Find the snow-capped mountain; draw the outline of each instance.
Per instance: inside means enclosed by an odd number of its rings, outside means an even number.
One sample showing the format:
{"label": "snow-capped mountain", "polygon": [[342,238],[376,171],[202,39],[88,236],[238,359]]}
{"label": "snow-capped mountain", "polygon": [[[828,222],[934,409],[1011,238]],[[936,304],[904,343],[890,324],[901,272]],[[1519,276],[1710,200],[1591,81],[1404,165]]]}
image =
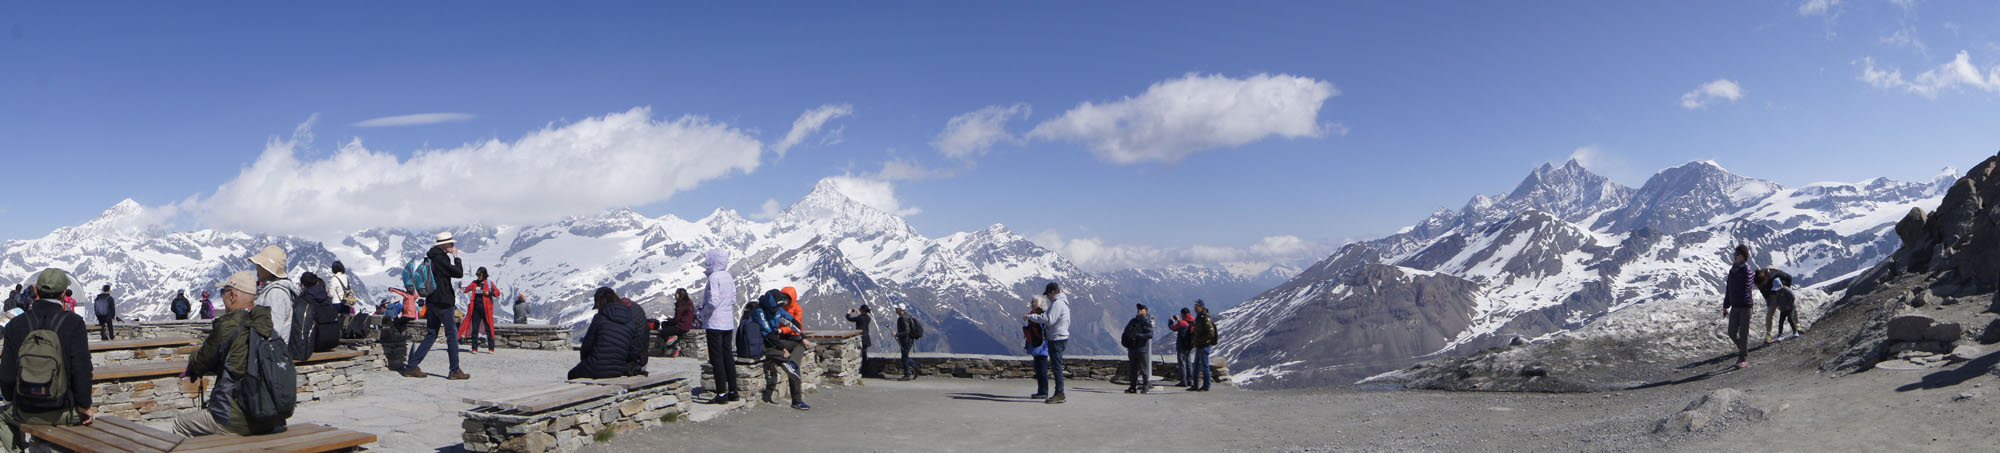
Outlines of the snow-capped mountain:
{"label": "snow-capped mountain", "polygon": [[[592,316],[588,300],[593,289],[605,285],[642,304],[653,317],[670,315],[674,290],[685,288],[699,300],[705,281],[701,258],[708,249],[730,249],[739,293],[746,298],[789,285],[800,289],[810,327],[829,329],[852,328],[843,316],[850,307],[873,305],[877,347],[890,348],[895,306],[905,306],[927,326],[922,350],[980,353],[1015,353],[1020,341],[1019,316],[1026,312],[1028,299],[1050,281],[1061,282],[1073,303],[1073,349],[1082,353],[1116,353],[1116,336],[1133,303],[1188,305],[1195,299],[1242,300],[1285,279],[1281,269],[1250,276],[1201,267],[1092,273],[1001,225],[934,238],[923,236],[901,218],[852,199],[831,182],[824,182],[769,222],[751,221],[727,209],[692,222],[670,215],[652,218],[624,209],[529,226],[466,226],[443,229],[455,235],[470,278],[475,268],[486,267],[507,293],[527,295],[534,320],[581,327]],[[71,270],[80,300],[88,300],[101,284],[112,284],[124,317],[162,318],[173,291],[187,289],[196,294],[233,272],[248,269],[246,258],[267,244],[277,244],[288,250],[295,272],[325,272],[335,259],[344,263],[364,288],[364,297],[376,301],[389,297],[384,288],[399,286],[401,266],[430,248],[437,232],[374,228],[325,243],[297,238],[209,230],[168,233],[150,225],[142,206],[127,200],[84,225],[62,228],[41,239],[10,241],[0,246],[0,275],[26,280],[45,266]]]}
{"label": "snow-capped mountain", "polygon": [[1459,210],[1442,210],[1396,235],[1348,246],[1281,285],[1219,316],[1224,338],[1219,352],[1255,386],[1342,384],[1431,357],[1463,354],[1521,339],[1531,340],[1573,330],[1617,310],[1648,303],[1705,303],[1717,299],[1729,248],[1740,243],[1752,246],[1754,264],[1781,268],[1809,285],[1842,279],[1869,266],[1897,247],[1892,225],[1912,207],[1935,205],[1956,176],[1954,169],[1926,182],[1897,182],[1879,178],[1858,183],[1821,183],[1795,189],[1733,174],[1712,162],[1695,162],[1660,171],[1636,191],[1617,185],[1571,161],[1561,167],[1542,165],[1507,195],[1475,197]]}

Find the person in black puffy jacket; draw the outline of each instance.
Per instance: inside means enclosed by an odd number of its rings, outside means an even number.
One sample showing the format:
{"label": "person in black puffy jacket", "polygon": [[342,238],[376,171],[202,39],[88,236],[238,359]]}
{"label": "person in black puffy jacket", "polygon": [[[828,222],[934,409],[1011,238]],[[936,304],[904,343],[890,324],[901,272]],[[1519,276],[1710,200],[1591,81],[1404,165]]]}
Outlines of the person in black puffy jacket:
{"label": "person in black puffy jacket", "polygon": [[568,372],[568,379],[595,379],[612,378],[644,374],[648,347],[649,333],[645,327],[645,319],[635,304],[623,303],[613,289],[600,287],[595,293],[594,302],[598,313],[594,315],[581,344],[580,363]]}

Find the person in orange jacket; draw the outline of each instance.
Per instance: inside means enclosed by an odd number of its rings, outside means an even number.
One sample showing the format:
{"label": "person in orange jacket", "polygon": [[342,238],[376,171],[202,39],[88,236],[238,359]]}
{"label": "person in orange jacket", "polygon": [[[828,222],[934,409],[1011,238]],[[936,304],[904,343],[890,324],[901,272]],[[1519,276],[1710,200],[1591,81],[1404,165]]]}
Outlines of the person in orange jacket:
{"label": "person in orange jacket", "polygon": [[471,346],[472,352],[477,353],[477,342],[480,328],[483,324],[487,336],[489,353],[496,352],[496,337],[493,330],[494,301],[499,295],[499,290],[489,279],[489,275],[486,269],[482,267],[476,270],[476,279],[465,287],[462,292],[473,295],[468,304],[467,322],[461,324],[458,334],[460,338],[467,338],[467,344]]}

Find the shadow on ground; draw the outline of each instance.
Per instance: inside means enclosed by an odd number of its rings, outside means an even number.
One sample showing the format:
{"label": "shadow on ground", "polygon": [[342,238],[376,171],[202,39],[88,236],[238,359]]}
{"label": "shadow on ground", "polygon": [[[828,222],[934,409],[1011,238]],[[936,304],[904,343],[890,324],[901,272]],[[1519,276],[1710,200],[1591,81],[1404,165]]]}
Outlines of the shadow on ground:
{"label": "shadow on ground", "polygon": [[1898,392],[1906,392],[1915,390],[1944,388],[1960,384],[1974,378],[1991,372],[1996,364],[2000,362],[2000,352],[1994,352],[1967,362],[1953,369],[1940,371],[1926,375],[1918,382],[1896,388]]}

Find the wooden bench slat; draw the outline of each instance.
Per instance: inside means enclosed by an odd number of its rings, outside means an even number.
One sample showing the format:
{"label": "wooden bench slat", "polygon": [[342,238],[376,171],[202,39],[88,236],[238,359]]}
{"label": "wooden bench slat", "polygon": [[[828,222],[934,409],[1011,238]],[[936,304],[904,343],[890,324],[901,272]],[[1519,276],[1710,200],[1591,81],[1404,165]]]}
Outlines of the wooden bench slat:
{"label": "wooden bench slat", "polygon": [[127,449],[131,445],[112,445],[92,434],[100,432],[89,426],[22,425],[23,431],[38,440],[50,443],[79,452],[104,452],[115,453],[124,452],[139,453],[144,450]]}
{"label": "wooden bench slat", "polygon": [[155,339],[136,339],[101,341],[93,341],[89,343],[89,348],[93,352],[128,349],[143,349],[148,348],[199,344],[202,340],[194,338],[157,338]]}
{"label": "wooden bench slat", "polygon": [[96,421],[90,426],[98,431],[114,437],[123,443],[145,447],[147,450],[164,451],[173,449],[179,440],[167,440],[155,437],[150,433],[140,432],[126,427],[100,421]]}
{"label": "wooden bench slat", "polygon": [[93,380],[98,381],[144,377],[163,377],[176,376],[187,368],[187,362],[183,360],[173,360],[98,367],[93,370]]}
{"label": "wooden bench slat", "polygon": [[314,353],[304,360],[298,363],[311,363],[344,359],[358,357],[364,355],[363,351],[355,350],[335,350],[331,351]]}
{"label": "wooden bench slat", "polygon": [[245,451],[295,453],[315,453],[355,447],[375,442],[377,437],[372,434],[346,430],[328,429],[330,430],[279,438],[264,436],[237,437],[246,442],[227,444],[195,451],[209,451],[222,452]]}
{"label": "wooden bench slat", "polygon": [[662,374],[631,376],[607,379],[584,379],[570,380],[565,382],[579,384],[613,386],[629,390],[648,387],[681,378],[670,374],[660,373]]}
{"label": "wooden bench slat", "polygon": [[337,430],[329,426],[314,424],[288,425],[286,431],[277,433],[248,436],[241,436],[222,434],[201,436],[190,438],[180,444],[174,451],[198,451],[221,447],[233,450],[241,449],[240,445],[250,442],[257,442],[306,436],[323,432]]}
{"label": "wooden bench slat", "polygon": [[500,407],[511,410],[534,413],[541,412],[556,408],[577,404],[586,400],[616,393],[618,389],[606,386],[578,386],[577,388],[526,401],[518,401],[502,402]]}
{"label": "wooden bench slat", "polygon": [[151,437],[175,443],[185,440],[185,437],[174,433],[150,427],[124,418],[107,416],[97,416],[94,423],[102,423],[114,425]]}
{"label": "wooden bench slat", "polygon": [[481,399],[469,397],[462,398],[462,402],[475,405],[475,407],[497,407],[501,402],[511,400],[521,400],[536,397],[543,396],[557,392],[568,390],[570,386],[558,385],[524,394],[516,395],[510,395],[504,398],[485,399]]}

